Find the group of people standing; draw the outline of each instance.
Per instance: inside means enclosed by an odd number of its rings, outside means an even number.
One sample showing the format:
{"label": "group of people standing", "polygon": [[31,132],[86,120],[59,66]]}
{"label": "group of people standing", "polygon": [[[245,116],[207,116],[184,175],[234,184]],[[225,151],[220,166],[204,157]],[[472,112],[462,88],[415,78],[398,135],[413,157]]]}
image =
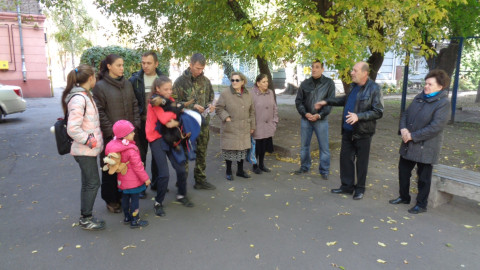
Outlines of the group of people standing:
{"label": "group of people standing", "polygon": [[[300,85],[295,101],[296,107],[301,116],[301,167],[292,173],[299,175],[309,172],[311,166],[310,147],[312,133],[315,132],[318,141],[320,156],[319,172],[323,180],[328,180],[330,161],[330,155],[328,147],[328,126],[327,117],[330,112],[330,106],[343,106],[341,129],[340,172],[341,187],[330,190],[336,194],[353,194],[353,200],[359,200],[364,197],[371,142],[376,129],[376,121],[382,117],[384,109],[382,93],[378,84],[369,78],[369,67],[367,62],[359,62],[354,65],[350,74],[352,81],[349,90],[345,96],[335,97],[333,81],[323,75],[324,67],[321,61],[315,60],[312,65],[312,76]],[[431,70],[425,78],[425,86],[424,91],[416,96],[406,111],[401,114],[399,130],[402,140],[400,151],[400,159],[398,167],[400,196],[389,201],[390,204],[410,204],[411,198],[409,192],[411,172],[417,165],[418,187],[418,193],[415,206],[409,209],[408,213],[417,214],[427,211],[428,197],[430,190],[433,164],[438,161],[443,135],[443,130],[446,124],[450,107],[448,100],[448,94],[445,90],[450,86],[450,79],[444,70]],[[314,178],[313,182],[318,184],[318,180]]]}
{"label": "group of people standing", "polygon": [[[176,114],[150,102],[153,95],[182,103],[194,99],[186,108],[202,113],[206,110],[228,117],[232,127],[222,132],[222,148],[228,163],[233,160],[242,165],[246,151],[251,148],[250,137],[256,131],[254,102],[245,86],[247,79],[240,73],[232,74],[232,89],[243,103],[240,107],[237,99],[222,95],[217,104],[217,110],[214,104],[214,92],[209,80],[203,73],[206,63],[205,57],[199,53],[192,55],[189,66],[174,83],[158,69],[159,62],[155,52],[147,52],[142,55],[141,70],[133,74],[128,81],[124,76],[124,61],[119,55],[109,55],[101,62],[98,74],[89,65],[81,65],[69,73],[66,87],[62,96],[62,105],[65,113],[68,118],[67,131],[73,140],[71,153],[79,164],[82,176],[80,227],[90,230],[100,230],[105,228],[105,222],[92,215],[93,204],[98,190],[101,185],[101,195],[109,212],[116,213],[124,212],[124,223],[133,228],[148,226],[148,222],[139,218],[139,199],[146,197],[146,187],[151,184],[151,189],[157,191],[154,204],[154,211],[157,216],[165,216],[163,201],[168,190],[169,173],[167,157],[176,173],[177,201],[187,207],[195,206],[187,196],[188,161],[180,162],[174,157],[174,149],[166,143],[160,131],[162,126],[169,128],[180,126]],[[270,118],[265,115],[258,115],[265,124],[266,129],[260,128],[254,136],[258,141],[257,153],[258,161],[256,173],[271,171],[263,164],[265,153],[273,151],[272,139],[278,119],[273,92],[267,89],[268,81],[265,75],[260,75],[255,93],[258,104],[267,107],[260,110],[270,112]],[[196,143],[194,177],[194,189],[214,190],[216,187],[207,180],[205,172],[207,147],[209,139],[209,128],[210,114],[205,112]],[[100,166],[104,166],[104,156],[116,151],[121,153],[121,162],[127,165],[127,174],[118,173],[111,174],[107,171],[102,171],[101,182],[98,171],[97,156],[100,155]],[[152,153],[151,181],[144,169],[149,145]],[[240,164],[236,175],[249,177]],[[247,132],[242,132],[242,127],[248,127]],[[230,180],[234,180],[230,173]]]}
{"label": "group of people standing", "polygon": [[[116,175],[103,170],[101,180],[101,195],[111,213],[124,213],[124,222],[134,228],[147,226],[148,222],[139,219],[139,199],[146,197],[146,187],[151,184],[151,189],[156,191],[154,209],[156,216],[165,216],[163,202],[168,189],[169,173],[167,157],[176,173],[177,201],[187,207],[195,206],[187,196],[188,160],[182,163],[175,158],[173,148],[164,140],[159,127],[173,128],[180,125],[177,115],[151,102],[152,96],[158,95],[165,99],[182,103],[193,100],[186,107],[204,115],[199,135],[196,141],[194,177],[194,189],[212,190],[217,188],[206,179],[206,155],[209,136],[210,112],[216,112],[221,121],[221,142],[222,156],[226,163],[226,179],[233,182],[232,162],[237,162],[236,177],[251,178],[244,169],[244,161],[254,141],[256,162],[252,171],[256,174],[271,172],[264,162],[265,153],[273,151],[273,138],[278,122],[278,111],[274,93],[268,86],[268,77],[262,73],[257,77],[253,89],[246,89],[247,79],[241,72],[233,72],[230,77],[231,87],[223,92],[215,103],[211,82],[203,73],[206,63],[205,57],[199,53],[192,55],[189,66],[174,83],[158,69],[159,62],[155,52],[146,52],[142,57],[142,68],[128,80],[124,77],[123,59],[116,55],[109,55],[102,61],[98,75],[89,65],[80,65],[68,74],[67,85],[62,96],[62,106],[68,119],[67,131],[73,140],[71,153],[80,166],[82,179],[80,227],[90,230],[105,229],[105,222],[92,216],[93,204],[100,185],[97,160],[99,154],[102,167],[104,156],[116,151],[123,152],[121,162],[127,164],[127,173]],[[330,156],[328,137],[328,116],[332,106],[343,106],[341,151],[340,156],[340,188],[330,190],[335,193],[353,194],[353,199],[358,200],[364,197],[371,141],[376,129],[376,121],[382,117],[384,108],[382,95],[379,85],[369,78],[369,68],[366,62],[356,63],[351,71],[352,83],[346,96],[335,97],[335,86],[332,79],[325,77],[323,62],[315,60],[312,65],[312,76],[301,83],[295,101],[296,107],[301,117],[301,167],[293,173],[298,175],[309,172],[311,166],[310,141],[315,132],[320,150],[319,172],[323,180],[329,180]],[[427,75],[425,91],[417,96],[401,118],[399,131],[402,137],[401,156],[399,165],[400,197],[390,201],[391,204],[410,203],[409,184],[412,169],[416,164],[419,178],[419,192],[416,205],[408,212],[417,213],[426,211],[432,168],[437,159],[449,106],[445,89],[450,82],[444,71],[434,70]],[[152,154],[151,181],[144,169],[149,145]]]}

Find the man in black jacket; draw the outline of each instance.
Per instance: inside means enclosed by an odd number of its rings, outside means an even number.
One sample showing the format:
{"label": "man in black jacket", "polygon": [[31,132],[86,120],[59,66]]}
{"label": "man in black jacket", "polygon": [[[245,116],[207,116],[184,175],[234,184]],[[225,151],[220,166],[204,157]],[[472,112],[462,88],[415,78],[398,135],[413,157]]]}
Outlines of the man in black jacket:
{"label": "man in black jacket", "polygon": [[[344,106],[342,122],[342,138],[340,158],[340,169],[341,187],[337,189],[332,189],[331,193],[351,194],[355,191],[352,199],[359,200],[364,196],[370,149],[371,140],[375,132],[376,124],[376,120],[382,118],[384,109],[382,93],[378,84],[369,79],[369,65],[365,62],[360,62],[355,64],[351,72],[352,82],[350,92],[345,96],[331,99],[323,100],[314,105],[316,109],[326,105],[337,106]],[[355,170],[357,173],[357,183],[355,186]]]}
{"label": "man in black jacket", "polygon": [[[324,180],[328,180],[330,164],[330,156],[328,134],[328,122],[327,117],[331,110],[331,106],[325,106],[319,109],[313,108],[318,101],[335,97],[335,85],[332,79],[328,78],[323,75],[324,67],[322,62],[315,60],[312,64],[312,76],[301,83],[296,96],[295,102],[297,110],[301,116],[301,149],[300,153],[301,161],[301,167],[293,173],[298,175],[306,173],[310,170],[311,164],[310,145],[313,131],[316,134],[319,147],[319,172]],[[315,178],[314,182],[317,183]]]}
{"label": "man in black jacket", "polygon": [[[132,74],[132,76],[129,80],[133,87],[138,103],[141,122],[141,126],[137,134],[139,142],[138,146],[142,161],[146,167],[146,158],[148,150],[148,142],[146,138],[145,129],[147,107],[148,103],[147,100],[151,91],[151,86],[156,78],[162,74],[158,68],[159,63],[156,52],[152,51],[147,51],[142,56],[142,70]],[[152,175],[151,180],[156,179],[156,175],[158,174],[156,165],[152,155],[151,169]],[[151,189],[156,190],[156,183],[152,182]],[[141,199],[146,198],[145,190],[140,196]]]}

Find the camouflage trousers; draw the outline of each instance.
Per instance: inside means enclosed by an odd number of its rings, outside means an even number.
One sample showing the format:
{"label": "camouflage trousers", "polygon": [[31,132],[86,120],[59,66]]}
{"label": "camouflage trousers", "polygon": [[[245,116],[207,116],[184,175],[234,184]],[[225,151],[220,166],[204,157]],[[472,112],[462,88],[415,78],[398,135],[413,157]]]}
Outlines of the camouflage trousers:
{"label": "camouflage trousers", "polygon": [[[206,181],[206,160],[207,148],[209,140],[209,125],[207,120],[207,124],[202,125],[200,133],[196,141],[196,157],[194,171],[193,169],[194,175],[195,183],[202,183]],[[188,162],[186,162],[185,167],[187,174],[187,180],[188,178],[188,170],[189,172]]]}

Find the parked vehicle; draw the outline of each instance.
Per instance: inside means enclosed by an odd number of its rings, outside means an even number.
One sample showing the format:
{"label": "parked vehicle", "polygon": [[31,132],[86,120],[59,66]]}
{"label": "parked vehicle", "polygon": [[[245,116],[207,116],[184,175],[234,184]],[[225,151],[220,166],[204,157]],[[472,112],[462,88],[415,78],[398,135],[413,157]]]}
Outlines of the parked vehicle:
{"label": "parked vehicle", "polygon": [[2,119],[2,117],[13,113],[17,113],[22,112],[26,110],[26,102],[23,97],[23,93],[21,87],[17,86],[5,85],[0,83],[0,122]]}

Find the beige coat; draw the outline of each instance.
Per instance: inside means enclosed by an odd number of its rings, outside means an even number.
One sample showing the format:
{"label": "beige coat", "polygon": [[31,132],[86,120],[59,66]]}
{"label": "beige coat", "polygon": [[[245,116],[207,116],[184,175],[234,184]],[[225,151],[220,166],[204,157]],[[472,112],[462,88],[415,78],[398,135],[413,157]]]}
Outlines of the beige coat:
{"label": "beige coat", "polygon": [[[216,104],[216,113],[222,121],[221,132],[221,148],[225,150],[243,150],[251,148],[250,130],[255,130],[256,125],[255,122],[255,111],[251,95],[245,88],[243,94],[238,95],[231,86],[230,89],[222,92]],[[231,122],[224,121],[229,117],[231,118]]]}

